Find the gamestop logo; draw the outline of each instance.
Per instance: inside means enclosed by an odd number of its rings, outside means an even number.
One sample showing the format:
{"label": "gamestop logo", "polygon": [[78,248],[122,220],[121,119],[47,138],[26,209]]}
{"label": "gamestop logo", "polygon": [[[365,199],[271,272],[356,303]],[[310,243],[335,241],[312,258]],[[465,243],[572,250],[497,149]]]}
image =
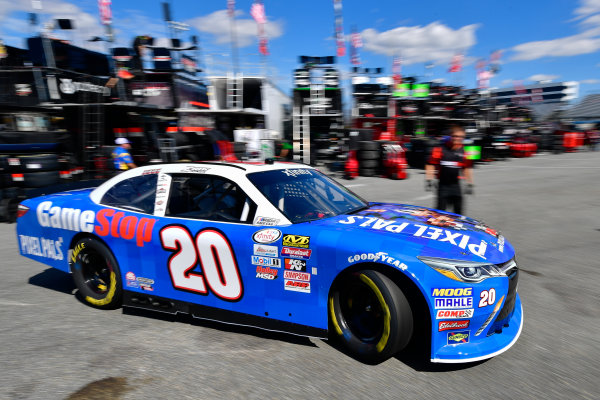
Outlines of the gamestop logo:
{"label": "gamestop logo", "polygon": [[436,314],[436,319],[458,319],[471,318],[473,317],[474,309],[464,309],[460,310],[438,310]]}

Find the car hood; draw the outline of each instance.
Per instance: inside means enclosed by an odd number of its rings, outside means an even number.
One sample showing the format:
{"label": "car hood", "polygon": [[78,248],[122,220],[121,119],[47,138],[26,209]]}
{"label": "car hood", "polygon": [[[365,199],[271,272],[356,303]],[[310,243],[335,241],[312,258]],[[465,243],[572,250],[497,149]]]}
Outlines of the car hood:
{"label": "car hood", "polygon": [[[389,246],[388,238],[395,237],[402,240],[417,251],[417,255],[474,261],[497,263],[505,262],[514,256],[514,250],[511,246],[498,231],[477,220],[460,215],[424,207],[400,204],[378,203],[370,203],[368,208],[356,212],[318,221],[317,223],[354,233],[359,232],[360,242],[366,245],[370,242],[377,245]],[[369,235],[370,240],[364,235]]]}

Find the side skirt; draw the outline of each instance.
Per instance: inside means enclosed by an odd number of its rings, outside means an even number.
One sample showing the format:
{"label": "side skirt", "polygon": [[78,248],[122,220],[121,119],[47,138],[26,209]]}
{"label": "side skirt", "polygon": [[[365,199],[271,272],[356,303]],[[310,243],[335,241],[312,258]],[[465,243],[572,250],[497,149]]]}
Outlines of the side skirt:
{"label": "side skirt", "polygon": [[327,339],[328,335],[327,330],[299,324],[233,311],[216,308],[149,295],[125,290],[123,294],[123,307],[129,307],[150,310],[172,314],[182,313],[189,314],[197,318],[226,323],[236,325],[254,327],[270,331],[283,332],[303,336]]}

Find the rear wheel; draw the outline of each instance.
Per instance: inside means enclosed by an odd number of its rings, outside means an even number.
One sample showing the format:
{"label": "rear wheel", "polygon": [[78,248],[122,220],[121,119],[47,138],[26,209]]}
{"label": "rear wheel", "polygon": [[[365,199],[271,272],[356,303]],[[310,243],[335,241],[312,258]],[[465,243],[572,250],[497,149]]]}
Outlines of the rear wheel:
{"label": "rear wheel", "polygon": [[365,270],[347,275],[332,289],[329,299],[329,309],[330,331],[333,337],[338,339],[343,347],[356,358],[362,361],[370,363],[380,363],[391,357],[407,345],[412,335],[413,329],[413,318],[410,306],[405,296],[395,283],[385,275],[372,270]]}
{"label": "rear wheel", "polygon": [[122,295],[122,284],[120,271],[116,260],[111,251],[102,243],[92,238],[84,238],[76,243],[74,247],[70,262],[71,269],[75,283],[83,300],[88,304],[95,307],[105,309],[112,309],[117,308],[121,305]]}

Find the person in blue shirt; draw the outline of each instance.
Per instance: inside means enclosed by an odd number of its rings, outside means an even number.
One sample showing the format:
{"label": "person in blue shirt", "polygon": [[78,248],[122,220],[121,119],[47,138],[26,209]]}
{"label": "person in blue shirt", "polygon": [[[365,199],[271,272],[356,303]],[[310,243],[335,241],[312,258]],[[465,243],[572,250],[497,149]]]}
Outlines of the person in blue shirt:
{"label": "person in blue shirt", "polygon": [[118,145],[112,153],[113,160],[114,164],[114,168],[119,171],[127,170],[133,168],[137,168],[133,161],[133,159],[128,150],[132,148],[129,140],[125,138],[120,137],[115,140],[115,144]]}

